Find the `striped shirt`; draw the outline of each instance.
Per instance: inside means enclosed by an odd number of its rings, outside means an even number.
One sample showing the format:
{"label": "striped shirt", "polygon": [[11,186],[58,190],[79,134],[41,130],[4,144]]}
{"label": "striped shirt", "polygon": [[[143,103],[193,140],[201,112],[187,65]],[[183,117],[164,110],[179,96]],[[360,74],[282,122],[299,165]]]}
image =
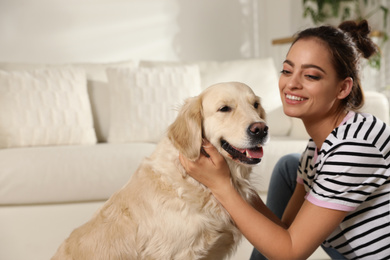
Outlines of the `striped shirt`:
{"label": "striped shirt", "polygon": [[370,114],[349,112],[343,122],[327,137],[319,151],[311,138],[300,160],[297,181],[303,184],[307,192],[306,200],[318,206],[348,212],[347,216],[338,227],[323,243],[325,247],[332,247],[349,259],[390,259],[390,135],[390,127]]}

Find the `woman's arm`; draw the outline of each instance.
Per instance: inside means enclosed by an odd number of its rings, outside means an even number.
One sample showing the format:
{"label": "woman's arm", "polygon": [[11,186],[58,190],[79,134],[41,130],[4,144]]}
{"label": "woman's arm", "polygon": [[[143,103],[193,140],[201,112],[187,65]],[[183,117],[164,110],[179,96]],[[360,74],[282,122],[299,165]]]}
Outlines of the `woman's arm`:
{"label": "woman's arm", "polygon": [[270,259],[304,259],[308,258],[339,224],[345,218],[346,212],[338,211],[319,207],[305,201],[296,217],[288,229],[277,225],[265,216],[254,209],[232,188],[222,195],[217,197],[221,203],[229,213],[244,236],[265,256]]}
{"label": "woman's arm", "polygon": [[306,194],[306,192],[303,184],[297,183],[296,187],[292,196],[283,214],[282,218],[282,222],[289,228],[297,215],[305,200],[304,198]]}
{"label": "woman's arm", "polygon": [[276,224],[282,227],[287,228],[287,226],[267,207],[260,197],[256,194],[255,201],[251,201],[253,206],[256,210],[257,211],[261,213]]}
{"label": "woman's arm", "polygon": [[[196,162],[192,162],[180,155],[180,159],[184,167],[190,175],[205,185],[211,190],[213,194],[227,210],[235,222],[237,226],[248,240],[263,254],[268,258],[301,259],[309,257],[312,253],[339,224],[343,220],[347,213],[345,212],[327,209],[316,206],[306,201],[301,205],[298,196],[302,194],[303,186],[299,185],[293,197],[295,197],[289,205],[287,209],[286,216],[287,226],[283,225],[281,221],[276,220],[262,202],[258,205],[260,212],[258,211],[245,201],[231,184],[229,168],[223,158],[214,147],[208,144],[204,148],[210,157],[202,156]],[[299,210],[293,205],[298,206],[302,205]]]}

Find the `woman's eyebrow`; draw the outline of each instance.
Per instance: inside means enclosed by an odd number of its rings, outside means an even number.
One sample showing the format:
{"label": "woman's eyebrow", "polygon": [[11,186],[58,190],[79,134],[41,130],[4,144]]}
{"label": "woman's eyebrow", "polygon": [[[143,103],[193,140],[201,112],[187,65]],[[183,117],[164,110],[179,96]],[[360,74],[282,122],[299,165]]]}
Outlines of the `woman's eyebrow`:
{"label": "woman's eyebrow", "polygon": [[[321,71],[325,74],[326,74],[325,70],[323,69],[319,66],[312,64],[304,64],[300,67],[304,69],[309,68],[313,68],[317,69]],[[296,65],[291,61],[289,60],[286,60],[282,63],[285,63],[293,67]]]}
{"label": "woman's eyebrow", "polygon": [[324,70],[320,67],[316,65],[312,64],[305,64],[300,67],[305,68],[313,68],[317,69],[321,71],[325,74],[326,74],[325,70]]}
{"label": "woman's eyebrow", "polygon": [[294,67],[294,63],[293,62],[289,60],[286,60],[282,63],[286,63],[291,66]]}

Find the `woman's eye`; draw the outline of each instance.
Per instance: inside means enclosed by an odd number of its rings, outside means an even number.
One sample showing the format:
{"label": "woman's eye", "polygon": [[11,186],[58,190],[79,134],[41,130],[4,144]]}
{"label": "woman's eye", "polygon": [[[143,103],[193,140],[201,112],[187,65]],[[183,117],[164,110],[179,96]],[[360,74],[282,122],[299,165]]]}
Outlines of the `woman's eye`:
{"label": "woman's eye", "polygon": [[305,75],[306,77],[312,80],[320,80],[321,78],[322,77],[311,75]]}
{"label": "woman's eye", "polygon": [[230,112],[232,110],[231,107],[227,106],[222,106],[221,109],[220,107],[218,111],[223,112]]}
{"label": "woman's eye", "polygon": [[281,72],[280,73],[285,75],[290,74],[291,74],[291,72],[287,70],[283,70],[285,69],[281,70]]}

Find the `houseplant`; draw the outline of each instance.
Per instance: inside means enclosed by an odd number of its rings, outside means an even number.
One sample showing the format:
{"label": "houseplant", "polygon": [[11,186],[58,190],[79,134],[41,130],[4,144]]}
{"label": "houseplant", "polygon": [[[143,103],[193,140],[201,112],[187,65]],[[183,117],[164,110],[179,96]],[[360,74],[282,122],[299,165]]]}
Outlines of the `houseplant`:
{"label": "houseplant", "polygon": [[[371,36],[376,37],[376,41],[380,49],[387,43],[389,37],[386,31],[389,17],[389,9],[382,1],[376,0],[303,0],[303,17],[310,17],[314,24],[333,23],[334,25],[346,20],[355,20],[360,21],[364,19],[368,20],[372,26],[373,25],[374,30]],[[379,70],[381,65],[381,53],[379,52],[369,60],[369,65]]]}

